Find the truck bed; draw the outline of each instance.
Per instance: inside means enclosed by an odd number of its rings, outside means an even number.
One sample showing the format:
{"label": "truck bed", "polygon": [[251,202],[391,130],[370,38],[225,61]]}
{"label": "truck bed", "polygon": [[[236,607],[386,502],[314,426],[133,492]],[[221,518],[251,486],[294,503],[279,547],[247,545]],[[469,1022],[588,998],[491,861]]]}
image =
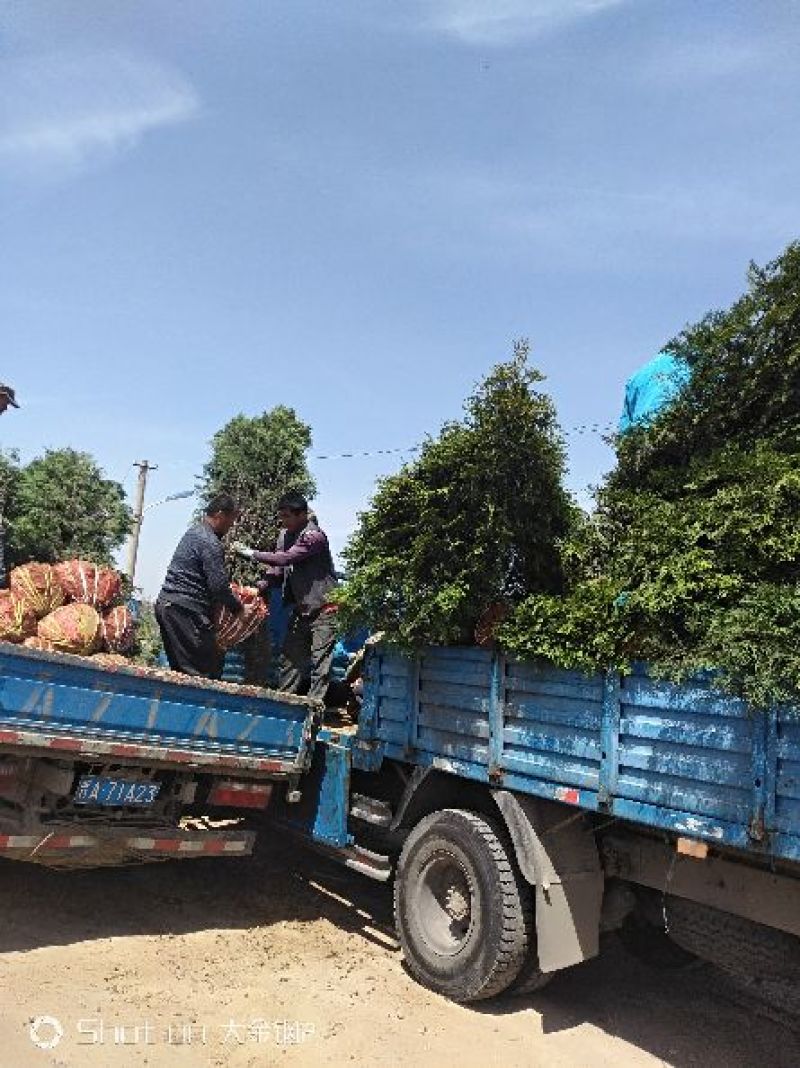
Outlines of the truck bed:
{"label": "truck bed", "polygon": [[322,703],[258,688],[204,680],[135,665],[100,666],[89,658],[42,652],[0,642],[0,749],[32,755],[61,753],[92,758],[112,757],[119,764],[144,762],[175,768],[197,767],[207,771],[234,769],[249,778],[277,778],[295,776],[307,769],[322,713]]}
{"label": "truck bed", "polygon": [[702,683],[674,685],[653,680],[643,666],[631,675],[608,674],[584,675],[541,664],[517,662],[478,648],[431,648],[412,658],[378,647],[369,655],[359,737],[364,748],[377,746],[383,755],[568,804],[770,858],[800,861],[800,710],[789,708],[756,711]]}

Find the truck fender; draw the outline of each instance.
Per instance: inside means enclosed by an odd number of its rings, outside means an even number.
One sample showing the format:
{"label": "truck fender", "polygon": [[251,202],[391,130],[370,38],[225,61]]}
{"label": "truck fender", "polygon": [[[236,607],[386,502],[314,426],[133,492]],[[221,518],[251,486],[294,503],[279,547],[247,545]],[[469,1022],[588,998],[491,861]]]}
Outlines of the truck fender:
{"label": "truck fender", "polygon": [[523,877],[535,888],[537,944],[540,970],[550,973],[598,955],[604,876],[594,836],[581,819],[575,819],[563,805],[541,799],[504,790],[494,790],[492,795],[505,821]]}

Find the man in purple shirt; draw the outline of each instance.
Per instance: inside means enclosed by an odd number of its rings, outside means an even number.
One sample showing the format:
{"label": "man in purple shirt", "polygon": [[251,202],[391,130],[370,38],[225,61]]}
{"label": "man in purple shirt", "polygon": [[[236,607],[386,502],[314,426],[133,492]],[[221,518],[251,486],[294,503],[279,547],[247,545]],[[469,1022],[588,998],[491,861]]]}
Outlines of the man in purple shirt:
{"label": "man in purple shirt", "polygon": [[337,583],[327,537],[309,514],[307,501],[299,494],[290,493],[281,498],[278,505],[278,516],[281,526],[275,552],[258,551],[236,542],[233,546],[234,552],[267,566],[269,575],[263,586],[282,585],[284,603],[291,606],[291,614],[279,664],[279,689],[285,692],[299,693],[310,673],[308,696],[323,700],[327,690],[336,638],[336,606],[331,603],[331,594]]}

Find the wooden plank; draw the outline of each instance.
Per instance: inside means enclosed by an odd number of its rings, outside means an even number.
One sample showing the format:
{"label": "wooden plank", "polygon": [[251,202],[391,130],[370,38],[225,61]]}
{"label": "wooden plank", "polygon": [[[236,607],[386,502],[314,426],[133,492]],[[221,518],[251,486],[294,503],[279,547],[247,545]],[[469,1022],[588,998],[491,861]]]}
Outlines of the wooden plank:
{"label": "wooden plank", "polygon": [[419,725],[429,727],[433,729],[488,740],[489,736],[489,719],[485,711],[481,714],[471,712],[467,710],[459,710],[430,704],[426,700],[420,702],[418,721]]}
{"label": "wooden plank", "polygon": [[681,686],[634,676],[627,676],[622,679],[621,700],[624,712],[626,706],[633,706],[638,709],[658,709],[667,712],[671,711],[694,712],[709,715],[744,719],[751,714],[743,701],[697,685],[685,684]]}
{"label": "wooden plank", "polygon": [[421,752],[427,752],[433,755],[459,759],[484,766],[488,766],[489,750],[488,744],[483,744],[477,741],[471,742],[461,735],[439,730],[435,731],[421,725],[417,737],[417,749]]}
{"label": "wooden plank", "polygon": [[740,789],[710,784],[693,784],[685,780],[667,776],[656,777],[639,775],[623,767],[620,772],[615,796],[615,800],[623,800],[694,812],[699,815],[726,820],[744,825],[748,823],[752,809],[752,795],[746,784]]}
{"label": "wooden plank", "polygon": [[628,739],[620,738],[619,757],[620,767],[639,769],[650,774],[654,782],[663,776],[672,776],[689,779],[695,782],[752,788],[750,759],[748,755],[706,751],[665,742],[633,743]]}
{"label": "wooden plank", "polygon": [[546,779],[560,786],[577,786],[596,790],[599,783],[599,765],[588,761],[582,761],[557,754],[552,755],[528,750],[514,750],[506,748],[503,758],[503,770]]}
{"label": "wooden plank", "polygon": [[420,689],[420,700],[428,704],[460,710],[485,711],[488,705],[489,694],[487,686],[459,686],[421,682]]}
{"label": "wooden plank", "polygon": [[599,736],[586,733],[577,733],[569,729],[550,727],[546,729],[537,729],[530,726],[507,725],[503,732],[505,746],[520,750],[575,756],[600,762],[601,756],[601,745]]}
{"label": "wooden plank", "polygon": [[622,737],[672,742],[676,744],[745,754],[751,752],[753,741],[753,721],[715,717],[694,713],[679,716],[673,713],[659,714],[652,710],[645,711],[633,710],[629,707],[623,711],[619,726]]}
{"label": "wooden plank", "polygon": [[511,719],[584,729],[600,731],[602,719],[602,702],[583,703],[556,697],[548,697],[537,699],[524,699],[514,696],[507,701],[506,717]]}

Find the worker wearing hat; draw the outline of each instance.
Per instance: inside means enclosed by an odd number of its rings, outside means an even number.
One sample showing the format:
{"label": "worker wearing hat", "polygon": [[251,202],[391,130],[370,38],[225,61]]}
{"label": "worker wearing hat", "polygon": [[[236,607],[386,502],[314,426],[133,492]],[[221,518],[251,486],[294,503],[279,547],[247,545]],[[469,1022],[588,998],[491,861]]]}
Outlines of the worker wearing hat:
{"label": "worker wearing hat", "polygon": [[[7,584],[7,579],[5,561],[5,535],[4,522],[5,494],[0,492],[0,588],[5,588]],[[10,407],[19,408],[14,389],[0,382],[0,415]]]}
{"label": "worker wearing hat", "polygon": [[15,397],[15,390],[9,386],[0,383],[0,414],[6,411],[10,405],[19,409],[19,405]]}

